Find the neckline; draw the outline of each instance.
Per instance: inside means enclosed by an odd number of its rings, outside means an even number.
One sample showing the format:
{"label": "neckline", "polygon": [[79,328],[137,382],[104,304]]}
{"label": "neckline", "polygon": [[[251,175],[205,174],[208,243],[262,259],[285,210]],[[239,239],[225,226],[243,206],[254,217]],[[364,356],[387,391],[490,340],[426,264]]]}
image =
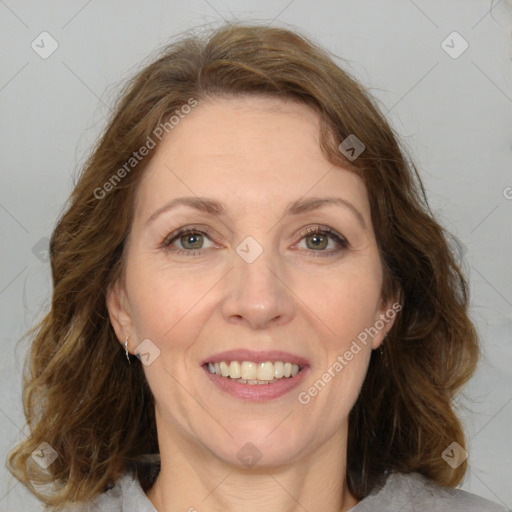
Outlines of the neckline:
{"label": "neckline", "polygon": [[[129,488],[134,499],[136,497],[135,502],[130,502],[130,506],[135,504],[142,505],[143,504],[151,509],[144,509],[144,512],[158,512],[149,498],[147,493],[153,486],[159,473],[160,459],[153,459],[152,463],[146,460],[144,465],[147,465],[146,470],[153,470],[154,477],[150,487],[145,492],[140,482],[136,472],[132,471],[123,474],[120,483],[122,496],[124,502],[124,495]],[[376,485],[371,491],[348,510],[346,512],[363,512],[363,508],[369,499],[374,497],[382,493],[389,483],[396,475],[394,472],[384,473],[383,481]],[[128,512],[142,512],[138,507],[126,511]],[[158,467],[158,471],[155,471],[155,462]]]}

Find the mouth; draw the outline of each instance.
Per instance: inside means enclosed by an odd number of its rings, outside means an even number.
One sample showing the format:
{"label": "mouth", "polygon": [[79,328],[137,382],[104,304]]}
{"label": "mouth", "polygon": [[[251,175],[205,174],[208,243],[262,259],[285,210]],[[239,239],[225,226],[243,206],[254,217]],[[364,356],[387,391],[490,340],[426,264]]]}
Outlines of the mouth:
{"label": "mouth", "polygon": [[202,362],[201,366],[209,379],[220,390],[245,401],[268,401],[279,397],[289,392],[303,380],[309,371],[309,365],[306,359],[287,353],[274,351],[270,352],[244,351],[231,351],[213,356]]}
{"label": "mouth", "polygon": [[277,382],[282,379],[287,379],[295,377],[303,368],[298,365],[290,362],[276,361],[267,361],[258,363],[251,361],[223,361],[214,363],[210,362],[204,365],[210,373],[221,377],[230,379],[238,383],[253,385],[266,385]]}

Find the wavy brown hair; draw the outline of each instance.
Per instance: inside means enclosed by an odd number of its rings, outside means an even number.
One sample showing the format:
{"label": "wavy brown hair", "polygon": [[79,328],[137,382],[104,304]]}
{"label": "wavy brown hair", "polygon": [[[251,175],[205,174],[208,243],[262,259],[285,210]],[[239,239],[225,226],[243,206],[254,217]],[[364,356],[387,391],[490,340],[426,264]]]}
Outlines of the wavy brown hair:
{"label": "wavy brown hair", "polygon": [[[232,22],[214,30],[181,36],[132,78],[125,87],[102,136],[84,166],[77,183],[51,237],[50,252],[53,283],[51,310],[31,334],[32,340],[24,383],[23,401],[30,435],[9,454],[8,469],[45,503],[59,507],[74,501],[86,501],[103,491],[145,454],[158,452],[153,399],[138,358],[128,365],[107,314],[106,297],[109,287],[122,276],[124,247],[130,230],[136,189],[154,150],[105,193],[104,185],[154,134],[154,129],[194,98],[199,102],[220,96],[265,95],[298,101],[313,107],[321,119],[320,146],[330,162],[359,174],[367,187],[373,224],[383,266],[382,300],[399,297],[403,306],[381,351],[373,350],[368,373],[349,419],[347,482],[352,493],[362,500],[388,471],[419,472],[441,485],[456,486],[462,479],[467,465],[452,469],[440,455],[453,440],[465,447],[464,434],[453,408],[453,398],[474,371],[479,353],[477,333],[468,315],[468,286],[454,250],[448,242],[450,236],[431,212],[418,172],[373,99],[359,83],[337,65],[334,56],[293,30]],[[59,456],[45,471],[32,461],[31,453],[43,442],[49,443]],[[351,163],[337,147],[350,133],[356,135],[367,148]],[[151,478],[142,484],[145,491],[151,484]],[[51,492],[41,487],[52,482]]]}

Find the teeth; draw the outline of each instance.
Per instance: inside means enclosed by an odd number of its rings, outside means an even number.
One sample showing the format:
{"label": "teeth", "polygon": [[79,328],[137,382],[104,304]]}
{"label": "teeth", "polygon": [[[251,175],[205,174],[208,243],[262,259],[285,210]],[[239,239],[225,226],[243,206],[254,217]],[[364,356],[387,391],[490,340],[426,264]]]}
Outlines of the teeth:
{"label": "teeth", "polygon": [[257,363],[249,361],[244,361],[240,363],[236,361],[227,362],[223,361],[219,363],[208,363],[208,370],[213,374],[232,379],[238,382],[246,384],[267,384],[273,381],[296,376],[299,372],[300,368],[297,364],[293,364],[289,362],[283,363],[282,361]]}
{"label": "teeth", "polygon": [[269,381],[273,380],[274,376],[274,368],[273,363],[269,362],[263,362],[258,365],[257,372],[257,376],[258,380]]}
{"label": "teeth", "polygon": [[280,361],[274,363],[274,376],[276,379],[284,377],[284,363]]}
{"label": "teeth", "polygon": [[246,380],[257,379],[257,364],[252,362],[244,361],[243,361],[241,365],[241,378]]}
{"label": "teeth", "polygon": [[232,379],[237,379],[241,377],[241,367],[239,362],[235,361],[233,361],[229,366],[229,377]]}
{"label": "teeth", "polygon": [[224,362],[222,362],[218,365],[220,366],[221,374],[224,378],[225,377],[229,376],[230,372],[229,366]]}

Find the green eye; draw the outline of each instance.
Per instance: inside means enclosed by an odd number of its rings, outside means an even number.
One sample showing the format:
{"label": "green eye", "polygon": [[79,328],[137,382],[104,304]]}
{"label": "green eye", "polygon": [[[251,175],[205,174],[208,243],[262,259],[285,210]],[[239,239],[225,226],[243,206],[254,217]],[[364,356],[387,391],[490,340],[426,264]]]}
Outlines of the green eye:
{"label": "green eye", "polygon": [[184,235],[179,238],[181,244],[183,248],[188,249],[201,249],[204,242],[202,233],[190,232],[192,233]]}
{"label": "green eye", "polygon": [[[307,241],[308,248],[315,250],[321,249],[325,249],[328,245],[329,241],[327,235],[320,233],[316,233],[305,237]],[[312,243],[308,243],[309,240]]]}
{"label": "green eye", "polygon": [[[327,256],[335,254],[344,249],[349,247],[348,241],[343,237],[330,228],[318,226],[316,227],[310,227],[301,233],[302,238],[301,241],[305,240],[306,249],[312,253],[318,253],[314,256]],[[331,241],[333,241],[334,246],[331,250],[327,250]]]}
{"label": "green eye", "polygon": [[[165,238],[160,247],[167,251],[190,256],[194,256],[199,255],[207,249],[214,246],[214,244],[211,240],[211,238],[206,229],[199,229],[192,227],[185,227],[173,232]],[[210,245],[204,245],[208,243]]]}

